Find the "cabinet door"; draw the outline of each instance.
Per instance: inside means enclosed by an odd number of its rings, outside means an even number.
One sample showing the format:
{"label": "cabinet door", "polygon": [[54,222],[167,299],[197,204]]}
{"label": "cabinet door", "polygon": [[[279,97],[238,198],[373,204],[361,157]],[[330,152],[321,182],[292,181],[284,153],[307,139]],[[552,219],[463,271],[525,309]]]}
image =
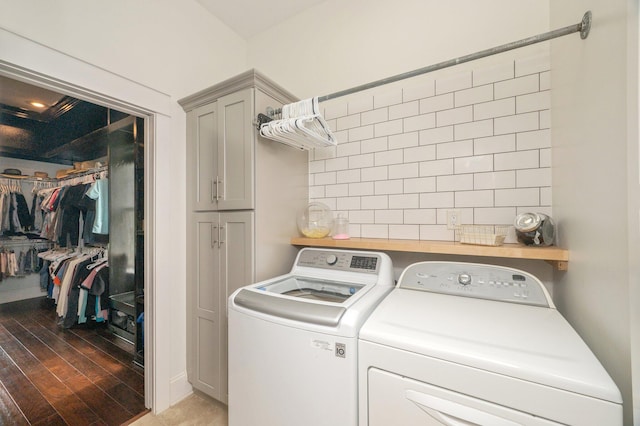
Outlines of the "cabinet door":
{"label": "cabinet door", "polygon": [[229,297],[236,289],[254,283],[254,212],[229,212],[231,213],[220,213],[221,239],[220,251],[221,277],[220,297],[221,301],[221,325],[222,343],[220,356],[222,360],[222,381],[224,389],[224,393],[222,401],[226,403],[228,399],[227,395],[228,381],[227,373],[228,369],[227,348],[228,337],[227,333],[228,325],[228,311],[227,306]]}
{"label": "cabinet door", "polygon": [[253,89],[249,88],[244,90],[221,97],[217,100],[218,116],[218,210],[231,210],[254,209],[254,148],[253,143],[255,130],[253,126]]}
{"label": "cabinet door", "polygon": [[217,104],[213,102],[190,111],[187,115],[187,184],[189,188],[189,207],[197,211],[217,210],[217,200],[220,189],[217,184],[218,174],[218,123]]}
{"label": "cabinet door", "polygon": [[[191,329],[188,335],[190,381],[195,388],[217,399],[223,397],[222,386],[221,332],[222,328],[220,307],[224,307],[224,300],[220,299],[220,245],[219,213],[196,213],[192,215],[193,243],[193,248],[189,253],[190,280],[189,284],[189,314],[191,318]],[[226,396],[226,385],[224,393]]]}

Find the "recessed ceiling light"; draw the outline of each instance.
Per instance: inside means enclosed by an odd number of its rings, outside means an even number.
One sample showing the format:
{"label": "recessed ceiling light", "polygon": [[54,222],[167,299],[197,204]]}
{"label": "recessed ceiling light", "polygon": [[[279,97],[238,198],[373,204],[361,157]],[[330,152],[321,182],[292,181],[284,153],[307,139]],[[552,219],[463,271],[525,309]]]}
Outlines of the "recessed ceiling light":
{"label": "recessed ceiling light", "polygon": [[34,102],[30,102],[31,105],[37,108],[44,108],[45,106],[44,104],[36,101],[32,101]]}

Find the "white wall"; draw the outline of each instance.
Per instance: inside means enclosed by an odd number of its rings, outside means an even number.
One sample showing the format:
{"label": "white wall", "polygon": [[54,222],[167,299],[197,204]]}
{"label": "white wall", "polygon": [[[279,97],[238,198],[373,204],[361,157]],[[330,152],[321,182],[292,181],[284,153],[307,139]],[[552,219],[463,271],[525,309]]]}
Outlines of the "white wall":
{"label": "white wall", "polygon": [[[144,0],[133,2],[117,0],[106,3],[89,3],[77,0],[64,0],[53,3],[29,0],[18,3],[7,0],[0,0],[0,28],[54,49],[47,52],[47,57],[20,57],[20,52],[13,52],[17,61],[31,64],[31,71],[46,74],[54,71],[57,82],[69,82],[92,93],[99,93],[106,102],[112,96],[120,96],[132,105],[138,101],[147,103],[145,95],[135,91],[135,83],[168,95],[171,104],[167,111],[160,111],[170,117],[156,125],[158,143],[154,164],[157,171],[155,194],[157,210],[148,214],[156,215],[156,274],[154,284],[161,298],[168,301],[162,320],[167,345],[157,352],[155,366],[162,370],[157,374],[170,377],[168,382],[159,384],[162,390],[155,410],[162,410],[183,397],[191,390],[186,380],[186,333],[185,238],[186,220],[184,192],[185,182],[185,114],[177,103],[178,99],[246,70],[246,43],[194,1],[185,2]],[[87,78],[88,74],[78,72],[82,67],[69,67],[67,71],[59,71],[67,55],[106,72],[100,80]],[[0,60],[7,60],[5,52],[0,48]],[[123,95],[122,90],[125,86],[132,89]],[[118,74],[119,78],[110,78],[109,73]]]}
{"label": "white wall", "polygon": [[562,244],[571,250],[569,272],[555,274],[555,293],[558,307],[590,346],[620,388],[625,402],[625,424],[632,424],[631,357],[631,310],[638,311],[638,304],[630,304],[631,289],[638,286],[638,212],[637,67],[638,38],[628,39],[628,6],[632,3],[625,0],[579,1],[551,2],[551,24],[555,26],[574,20],[588,10],[593,11],[593,25],[589,37],[583,42],[568,37],[552,42],[552,84],[553,198],[554,214],[560,225]]}

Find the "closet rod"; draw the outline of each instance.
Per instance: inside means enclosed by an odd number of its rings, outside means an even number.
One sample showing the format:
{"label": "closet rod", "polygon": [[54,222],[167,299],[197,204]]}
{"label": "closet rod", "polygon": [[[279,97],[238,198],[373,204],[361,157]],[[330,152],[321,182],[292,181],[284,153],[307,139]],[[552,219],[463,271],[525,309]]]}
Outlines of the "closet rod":
{"label": "closet rod", "polygon": [[321,102],[340,97],[383,85],[453,66],[485,57],[549,40],[574,33],[579,32],[582,39],[586,39],[590,32],[592,17],[591,11],[586,11],[580,23],[572,25],[527,38],[470,54],[435,64],[412,71],[400,74],[323,96],[318,97],[318,102]]}

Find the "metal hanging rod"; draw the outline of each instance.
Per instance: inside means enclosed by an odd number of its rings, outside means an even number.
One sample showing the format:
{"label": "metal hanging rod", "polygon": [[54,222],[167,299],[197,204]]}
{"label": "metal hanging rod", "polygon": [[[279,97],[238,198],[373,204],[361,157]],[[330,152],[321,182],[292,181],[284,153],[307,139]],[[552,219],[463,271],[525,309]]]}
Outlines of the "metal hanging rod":
{"label": "metal hanging rod", "polygon": [[321,102],[355,93],[416,76],[478,59],[549,40],[574,33],[579,32],[582,39],[586,39],[590,31],[592,19],[592,15],[591,11],[587,11],[583,16],[582,21],[579,23],[513,42],[484,50],[460,57],[435,64],[412,71],[400,74],[323,96],[318,97],[318,102]]}

